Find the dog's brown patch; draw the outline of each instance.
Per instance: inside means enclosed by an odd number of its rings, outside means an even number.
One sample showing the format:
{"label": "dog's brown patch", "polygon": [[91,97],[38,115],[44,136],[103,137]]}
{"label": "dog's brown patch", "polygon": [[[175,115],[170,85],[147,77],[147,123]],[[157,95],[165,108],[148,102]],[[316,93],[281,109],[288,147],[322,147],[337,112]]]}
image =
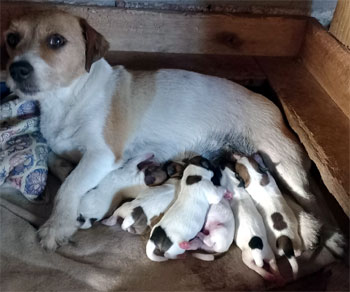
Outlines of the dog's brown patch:
{"label": "dog's brown patch", "polygon": [[150,224],[151,228],[160,222],[160,221],[163,217],[165,213],[161,213],[159,216],[155,216],[152,218],[151,218],[150,222],[151,222]]}
{"label": "dog's brown patch", "polygon": [[143,208],[139,206],[139,207],[134,208],[132,212],[132,217],[134,220],[134,224],[133,222],[132,226],[136,234],[143,234],[147,228],[148,227],[147,222],[147,217],[144,212]]}
{"label": "dog's brown patch", "polygon": [[142,125],[140,125],[144,113],[148,108],[156,94],[155,89],[155,73],[146,74],[142,72],[124,71],[120,71],[118,77],[117,89],[112,99],[112,100],[106,121],[104,131],[104,136],[107,144],[108,144],[115,155],[116,160],[120,159],[125,149],[125,144],[129,137],[133,135],[136,130]]}
{"label": "dog's brown patch", "polygon": [[160,166],[151,165],[145,169],[145,181],[146,185],[151,186],[155,186],[163,184],[168,178],[168,175],[166,171]]}
{"label": "dog's brown patch", "polygon": [[236,173],[241,177],[244,183],[245,188],[247,188],[249,185],[251,181],[251,178],[249,174],[248,170],[245,165],[244,165],[240,163],[236,163],[235,168]]}
{"label": "dog's brown patch", "polygon": [[271,215],[271,218],[273,222],[273,226],[275,229],[280,231],[287,228],[287,223],[285,222],[282,214],[278,212],[276,212]]}
{"label": "dog's brown patch", "polygon": [[261,174],[262,176],[261,181],[260,179],[260,184],[261,186],[265,186],[269,184],[270,181],[267,173],[266,172],[262,172],[257,161],[253,158],[249,156],[250,157],[247,157],[250,163],[255,170],[257,172]]}
{"label": "dog's brown patch", "polygon": [[178,179],[182,178],[184,169],[185,167],[183,164],[171,161],[167,163],[164,166],[169,177],[172,178],[178,178]]}
{"label": "dog's brown patch", "polygon": [[187,185],[191,185],[196,183],[200,181],[201,181],[202,177],[197,175],[189,175],[186,179],[186,183]]}

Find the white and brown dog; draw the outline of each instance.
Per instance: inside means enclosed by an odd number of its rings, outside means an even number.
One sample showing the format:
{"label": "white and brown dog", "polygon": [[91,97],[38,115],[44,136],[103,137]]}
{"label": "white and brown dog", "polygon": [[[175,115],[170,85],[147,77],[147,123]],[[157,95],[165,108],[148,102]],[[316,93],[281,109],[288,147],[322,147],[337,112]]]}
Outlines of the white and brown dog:
{"label": "white and brown dog", "polygon": [[[148,185],[152,183],[152,187],[149,187],[137,195],[136,199],[130,202],[126,202],[115,211],[112,216],[102,221],[102,223],[109,226],[114,226],[117,222],[118,218],[124,219],[121,225],[122,229],[132,233],[141,234],[151,225],[153,219],[156,218],[166,211],[166,210],[175,198],[175,195],[179,180],[182,176],[183,168],[182,164],[169,161],[161,167],[151,166],[145,170],[145,181]],[[166,179],[164,184],[164,178],[170,178]]]}
{"label": "white and brown dog", "polygon": [[[268,281],[282,281],[276,261],[275,257],[268,240],[264,222],[252,199],[245,189],[240,184],[240,180],[238,180],[234,171],[235,165],[229,161],[224,162],[221,180],[221,184],[226,187],[229,191],[233,193],[233,197],[231,201],[231,205],[235,219],[236,224],[235,241],[237,245],[242,251],[242,260],[247,266]],[[270,271],[264,268],[264,264],[268,264]]]}
{"label": "white and brown dog", "polygon": [[[309,160],[302,147],[286,127],[279,110],[271,101],[235,83],[223,79],[181,70],[164,70],[141,72],[128,71],[123,66],[111,67],[103,58],[108,49],[108,42],[83,19],[60,11],[47,11],[29,15],[13,20],[5,34],[6,45],[9,56],[7,85],[21,98],[39,100],[41,110],[41,131],[56,154],[78,163],[62,185],[56,197],[53,211],[49,219],[39,230],[40,241],[45,248],[54,249],[75,232],[80,200],[87,192],[100,184],[102,180],[111,181],[111,173],[118,168],[123,168],[130,158],[143,153],[154,153],[159,161],[171,159],[187,151],[208,156],[225,145],[244,153],[251,153],[260,150],[267,154],[276,165],[277,172],[291,188],[299,201],[310,205],[313,199],[308,186]],[[100,193],[114,192],[113,184],[106,184],[98,188]]]}
{"label": "white and brown dog", "polygon": [[223,197],[227,192],[224,188],[215,186],[211,180],[214,176],[214,172],[208,160],[199,156],[189,159],[189,164],[185,169],[181,180],[178,194],[174,203],[165,214],[162,218],[153,228],[146,246],[146,253],[149,259],[156,261],[164,261],[168,259],[175,259],[189,248],[189,241],[195,238],[202,229],[204,225],[210,204],[216,204],[220,202]]}
{"label": "white and brown dog", "polygon": [[298,265],[296,257],[301,255],[303,248],[301,239],[299,233],[299,228],[298,221],[293,211],[289,206],[284,198],[271,174],[267,170],[260,156],[256,154],[250,157],[235,155],[234,156],[237,160],[235,166],[235,170],[242,181],[246,190],[253,199],[264,220],[267,231],[269,242],[276,254],[286,256],[293,270],[293,277],[296,278],[298,273]]}

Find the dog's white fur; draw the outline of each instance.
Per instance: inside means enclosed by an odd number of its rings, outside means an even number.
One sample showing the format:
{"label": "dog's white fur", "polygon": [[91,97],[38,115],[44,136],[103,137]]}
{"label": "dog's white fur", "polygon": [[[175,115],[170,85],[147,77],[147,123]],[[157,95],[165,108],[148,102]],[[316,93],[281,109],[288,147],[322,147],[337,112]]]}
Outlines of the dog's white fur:
{"label": "dog's white fur", "polygon": [[115,193],[107,192],[103,192],[104,183],[102,180],[101,184],[94,189],[90,190],[84,197],[82,197],[78,211],[79,216],[86,221],[82,224],[77,223],[80,229],[89,229],[92,225],[91,219],[95,219],[95,221],[99,221],[105,217],[120,201],[122,196],[124,199],[136,197],[139,192],[147,191],[148,188],[144,181],[144,172],[138,169],[137,165],[145,160],[150,158],[150,154],[146,154],[137,157],[129,161],[126,166],[122,169],[121,168],[114,170],[111,182],[114,184]]}
{"label": "dog's white fur", "polygon": [[[34,68],[33,79],[36,85],[37,93],[25,93],[9,74],[7,83],[14,92],[22,98],[35,99],[41,103],[41,130],[54,152],[75,162],[80,162],[64,182],[56,196],[54,208],[50,219],[38,230],[42,245],[49,249],[54,249],[66,240],[75,232],[80,200],[87,192],[104,181],[102,193],[114,193],[113,170],[121,167],[131,158],[142,153],[151,152],[162,162],[187,151],[202,154],[209,154],[227,145],[247,153],[262,150],[277,165],[276,170],[293,191],[300,202],[311,205],[313,197],[308,188],[307,172],[309,167],[309,160],[300,144],[289,133],[285,126],[280,112],[274,104],[262,96],[254,93],[235,83],[223,79],[180,70],[163,70],[139,73],[129,71],[120,66],[112,68],[101,56],[104,52],[99,51],[94,60],[98,59],[86,73],[83,61],[89,54],[83,50],[89,47],[89,39],[84,39],[78,18],[62,12],[47,12],[13,22],[7,33],[20,31],[23,37],[15,49],[7,46],[10,58],[9,65],[16,60],[27,60]],[[53,51],[38,45],[46,42],[48,32],[55,29],[68,40],[64,48]],[[112,129],[110,124],[106,125],[109,112],[119,112],[117,119],[124,125]],[[104,134],[106,129],[116,137],[112,144],[108,144]],[[99,49],[99,42],[92,47]]]}
{"label": "dog's white fur", "polygon": [[103,221],[103,224],[110,226],[112,226],[116,224],[118,217],[123,218],[123,222],[121,226],[123,230],[130,232],[130,228],[135,222],[131,212],[137,207],[141,207],[147,219],[147,224],[149,227],[151,223],[151,219],[158,216],[165,211],[174,199],[176,186],[179,180],[171,179],[162,185],[153,187],[150,187],[146,190],[140,193],[136,198],[136,199],[130,202],[126,202],[115,211],[112,216]]}
{"label": "dog's white fur", "polygon": [[[266,174],[269,180],[268,184],[263,186],[260,182],[262,178],[262,174],[257,171],[253,166],[251,161],[246,157],[236,156],[237,160],[236,166],[240,164],[245,166],[249,174],[250,178],[249,184],[245,186],[246,190],[253,199],[264,220],[267,231],[269,242],[275,253],[281,256],[285,254],[282,248],[276,246],[277,240],[282,236],[287,236],[292,242],[295,256],[289,258],[287,257],[293,271],[293,277],[297,279],[298,267],[296,257],[301,255],[303,249],[302,246],[302,242],[298,231],[299,229],[298,220],[284,198],[271,174],[266,170]],[[272,219],[272,215],[277,212],[282,215],[286,226],[284,229],[280,230],[274,227],[274,222]]]}
{"label": "dog's white fur", "polygon": [[[240,181],[234,176],[236,175],[232,170],[227,167],[226,166],[222,172],[221,185],[226,187],[229,191],[233,193],[233,197],[231,201],[231,205],[236,222],[235,241],[236,245],[241,249],[243,262],[251,269],[267,280],[274,281],[280,277],[279,271],[274,254],[268,240],[264,222],[251,197],[243,187],[239,187]],[[256,236],[262,240],[263,246],[261,250],[256,248],[254,249],[250,248],[249,243],[251,239]],[[271,272],[269,272],[263,268],[264,261],[271,266]]]}
{"label": "dog's white fur", "polygon": [[[175,201],[159,222],[153,227],[146,248],[146,253],[149,258],[154,261],[163,261],[169,259],[176,259],[178,255],[183,254],[186,250],[180,247],[179,243],[187,242],[196,237],[203,227],[210,204],[218,204],[223,197],[226,191],[223,187],[215,187],[211,180],[214,174],[213,172],[202,167],[191,164],[185,168],[180,184],[179,192]],[[161,227],[165,232],[167,237],[171,240],[172,244],[164,253],[164,257],[156,255],[154,251],[157,247],[153,241],[152,236],[157,227]],[[201,180],[192,184],[187,184],[187,178],[195,175],[201,176]]]}
{"label": "dog's white fur", "polygon": [[[235,222],[232,210],[229,202],[225,197],[217,204],[212,204],[209,209],[205,223],[204,228],[205,232],[206,231],[210,233],[206,235],[205,233],[200,232],[197,236],[203,243],[203,244],[194,249],[202,249],[208,252],[223,253],[227,251],[230,247],[233,241],[235,232]],[[190,242],[191,246],[193,244]]]}
{"label": "dog's white fur", "polygon": [[303,250],[308,250],[315,249],[319,243],[320,238],[320,233],[322,225],[320,221],[314,216],[310,213],[307,212],[298,204],[290,197],[287,195],[283,195],[286,201],[289,206],[293,211],[298,221],[299,232],[302,242],[303,246]]}

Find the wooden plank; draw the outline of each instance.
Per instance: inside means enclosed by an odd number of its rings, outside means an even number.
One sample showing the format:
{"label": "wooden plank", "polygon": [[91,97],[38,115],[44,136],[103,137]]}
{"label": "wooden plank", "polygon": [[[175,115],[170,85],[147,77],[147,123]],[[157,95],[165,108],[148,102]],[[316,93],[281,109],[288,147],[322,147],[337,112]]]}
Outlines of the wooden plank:
{"label": "wooden plank", "polygon": [[345,48],[335,39],[315,20],[311,19],[307,27],[304,43],[301,50],[300,56],[302,60],[307,68],[326,91],[329,95],[345,114],[349,119],[350,115],[350,52]]}
{"label": "wooden plank", "polygon": [[134,70],[154,70],[162,68],[167,68],[182,69],[229,79],[240,83],[247,86],[260,86],[266,79],[266,77],[257,64],[253,57],[243,56],[217,55],[189,54],[150,53],[130,52],[110,52],[106,58],[112,65],[124,65],[126,68]]}
{"label": "wooden plank", "polygon": [[350,49],[350,1],[348,0],[338,0],[337,6],[334,14],[330,29],[329,31],[342,43],[349,49]]}
{"label": "wooden plank", "polygon": [[266,56],[293,56],[299,51],[303,38],[307,17],[255,16],[193,13],[179,13],[133,10],[125,10],[108,7],[95,7],[60,5],[37,3],[2,1],[1,6],[1,32],[5,29],[10,19],[14,17],[33,10],[58,8],[67,11],[85,18],[110,41],[112,51],[162,52],[173,53],[206,54],[220,54]]}
{"label": "wooden plank", "polygon": [[261,66],[274,90],[275,90],[281,102],[289,123],[293,129],[298,135],[310,157],[314,161],[318,168],[322,178],[329,191],[333,194],[348,216],[349,214],[349,120],[323,89],[315,79],[300,62],[285,58],[259,58],[258,62]]}

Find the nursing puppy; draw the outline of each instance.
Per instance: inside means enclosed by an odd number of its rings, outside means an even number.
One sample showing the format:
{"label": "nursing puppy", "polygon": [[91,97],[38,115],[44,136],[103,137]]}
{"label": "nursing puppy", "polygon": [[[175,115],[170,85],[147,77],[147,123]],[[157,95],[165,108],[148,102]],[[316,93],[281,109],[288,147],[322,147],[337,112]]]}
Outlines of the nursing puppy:
{"label": "nursing puppy", "polygon": [[197,156],[189,160],[189,164],[185,169],[180,184],[179,192],[176,200],[158,223],[152,229],[146,248],[146,253],[149,258],[154,261],[164,261],[168,259],[174,259],[185,252],[188,247],[188,241],[195,238],[203,227],[210,204],[218,204],[227,191],[223,188],[214,186],[211,180],[213,177],[214,173],[209,161],[201,157]]}
{"label": "nursing puppy", "polygon": [[[298,231],[298,222],[293,212],[282,195],[274,179],[266,169],[259,155],[254,155],[255,159],[252,157],[246,157],[238,155],[233,155],[237,160],[235,166],[235,170],[241,179],[247,192],[251,195],[256,205],[264,220],[267,230],[269,241],[276,254],[282,255],[286,256],[292,268],[294,278],[297,278],[298,268],[296,257],[302,254],[302,243]],[[259,164],[255,161],[258,160]]]}
{"label": "nursing puppy", "polygon": [[[53,152],[78,164],[63,183],[57,194],[51,216],[38,232],[42,246],[48,249],[55,249],[69,238],[77,229],[76,220],[81,199],[88,191],[98,186],[98,191],[94,192],[96,196],[115,192],[113,180],[115,169],[124,168],[124,164],[131,158],[144,153],[154,153],[160,163],[187,152],[210,155],[226,145],[247,154],[260,150],[267,154],[277,166],[276,170],[293,191],[303,206],[313,206],[313,198],[308,185],[309,160],[300,144],[285,126],[280,111],[271,101],[235,83],[223,79],[180,70],[165,70],[138,72],[130,71],[121,66],[112,68],[103,58],[108,50],[108,43],[103,36],[90,26],[84,19],[59,11],[31,12],[29,15],[13,20],[5,34],[6,46],[9,57],[7,68],[8,74],[7,85],[21,98],[39,100],[41,112],[41,131]],[[177,117],[176,122],[169,122],[169,117]]]}
{"label": "nursing puppy", "polygon": [[[235,227],[235,222],[231,207],[229,202],[232,198],[231,193],[230,196],[226,196],[217,204],[212,204],[209,209],[203,230],[197,234],[196,238],[187,243],[184,242],[180,245],[187,250],[196,250],[200,249],[208,252],[217,254],[226,252],[230,247],[234,239]],[[214,260],[214,255],[206,254],[193,253],[192,256],[205,260]]]}
{"label": "nursing puppy", "polygon": [[[235,217],[236,228],[235,237],[236,245],[241,249],[243,262],[251,269],[268,281],[281,281],[281,278],[274,254],[271,248],[268,240],[264,222],[252,199],[236,177],[234,170],[234,164],[228,161],[224,163],[222,173],[221,184],[226,187],[229,191],[233,193],[233,197],[230,203]],[[270,271],[263,268],[265,262],[270,267]]]}
{"label": "nursing puppy", "polygon": [[77,218],[77,224],[81,230],[90,228],[95,221],[99,221],[105,217],[113,208],[119,204],[122,199],[135,198],[139,192],[147,191],[148,188],[145,183],[146,178],[144,173],[146,167],[152,164],[153,154],[145,154],[130,160],[124,169],[118,169],[113,172],[113,182],[116,193],[111,193],[107,192],[96,197],[96,193],[103,183],[101,185],[87,193],[82,199],[78,210],[79,214]]}
{"label": "nursing puppy", "polygon": [[173,162],[168,162],[161,167],[152,166],[145,169],[145,182],[148,183],[152,181],[152,184],[158,183],[163,183],[163,178],[165,177],[170,178],[162,185],[150,187],[146,190],[141,192],[133,201],[125,203],[116,210],[111,217],[102,221],[104,225],[112,226],[116,224],[118,218],[124,219],[122,225],[121,224],[122,229],[132,233],[141,234],[145,231],[148,226],[150,226],[153,218],[157,217],[166,210],[174,199],[177,186],[179,181],[178,177],[182,177],[183,167],[181,164]]}

